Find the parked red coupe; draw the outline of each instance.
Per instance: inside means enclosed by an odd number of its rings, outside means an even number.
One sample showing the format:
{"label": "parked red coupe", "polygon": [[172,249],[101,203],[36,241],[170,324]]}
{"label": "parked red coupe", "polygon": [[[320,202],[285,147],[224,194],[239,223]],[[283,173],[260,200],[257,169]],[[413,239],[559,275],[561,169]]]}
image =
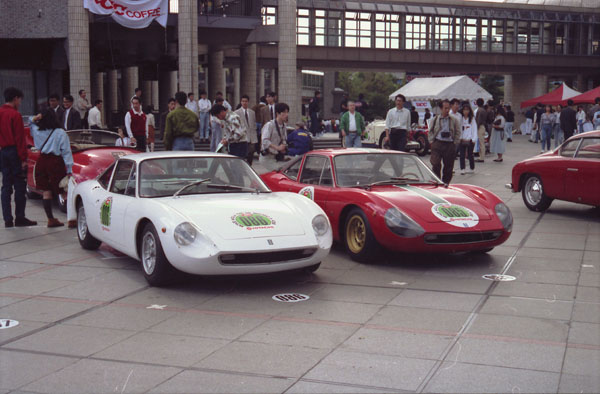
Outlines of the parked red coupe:
{"label": "parked red coupe", "polygon": [[[118,158],[124,155],[139,152],[132,148],[115,146],[116,142],[120,137],[117,133],[101,130],[74,130],[67,132],[70,140],[74,163],[72,171],[74,179],[78,183],[95,178],[105,169]],[[43,193],[36,188],[35,175],[34,177],[36,164],[39,157],[39,153],[33,146],[33,141],[26,130],[28,137],[28,145],[31,146],[28,156],[28,164],[27,193],[29,198],[38,198]],[[66,213],[66,201],[60,194],[57,198],[60,209]]]}
{"label": "parked red coupe", "polygon": [[525,205],[532,211],[543,211],[549,208],[553,199],[557,199],[600,207],[600,130],[574,135],[555,150],[517,163],[512,170],[512,183],[505,185],[514,192],[521,192]]}
{"label": "parked red coupe", "polygon": [[318,203],[328,215],[333,229],[334,239],[344,242],[350,256],[357,261],[367,261],[373,258],[380,245],[392,251],[411,252],[434,252],[449,253],[469,251],[488,251],[505,241],[511,233],[513,220],[510,210],[496,195],[480,187],[456,184],[446,187],[415,155],[394,151],[374,149],[330,149],[313,151],[290,162],[279,171],[263,174],[262,178],[273,191],[286,191],[303,194]]}

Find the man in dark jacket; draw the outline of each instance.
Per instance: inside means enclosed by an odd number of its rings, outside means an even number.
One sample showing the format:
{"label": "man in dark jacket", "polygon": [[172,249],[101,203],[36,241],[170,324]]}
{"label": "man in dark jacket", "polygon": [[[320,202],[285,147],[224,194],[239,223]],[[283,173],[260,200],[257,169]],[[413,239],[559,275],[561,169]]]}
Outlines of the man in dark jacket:
{"label": "man in dark jacket", "polygon": [[72,95],[68,94],[63,96],[63,104],[64,110],[61,116],[60,122],[65,131],[81,129],[82,127],[82,123],[80,115],[78,111],[73,107],[74,99]]}
{"label": "man in dark jacket", "polygon": [[321,128],[321,122],[319,121],[320,103],[320,98],[321,94],[319,91],[315,91],[314,96],[309,105],[310,123],[310,131],[315,137]]}
{"label": "man in dark jacket", "polygon": [[567,102],[568,106],[563,109],[560,113],[560,126],[564,133],[564,139],[565,141],[573,135],[577,127],[576,112],[572,107],[574,104],[573,100],[569,99]]}

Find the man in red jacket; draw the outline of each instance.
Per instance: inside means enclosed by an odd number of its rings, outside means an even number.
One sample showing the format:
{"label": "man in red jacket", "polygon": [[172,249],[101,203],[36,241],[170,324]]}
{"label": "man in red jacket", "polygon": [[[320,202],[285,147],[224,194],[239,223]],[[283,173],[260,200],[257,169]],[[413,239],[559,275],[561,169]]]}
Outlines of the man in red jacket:
{"label": "man in red jacket", "polygon": [[[15,225],[19,227],[36,225],[37,222],[29,220],[25,217],[27,169],[27,151],[24,127],[22,117],[18,110],[24,94],[18,89],[10,87],[4,91],[5,104],[0,109],[0,166],[2,174],[1,201],[3,216],[5,223],[5,227],[9,228]],[[13,189],[15,193],[15,219],[13,223],[11,200]]]}

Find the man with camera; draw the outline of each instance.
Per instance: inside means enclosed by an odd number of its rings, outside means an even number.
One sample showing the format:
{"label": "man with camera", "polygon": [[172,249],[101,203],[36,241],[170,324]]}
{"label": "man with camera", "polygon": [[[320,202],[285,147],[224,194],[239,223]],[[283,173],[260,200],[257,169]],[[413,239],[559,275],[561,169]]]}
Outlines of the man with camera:
{"label": "man with camera", "polygon": [[277,103],[274,108],[275,112],[275,119],[268,122],[264,125],[261,134],[261,153],[259,161],[268,171],[276,170],[285,159],[285,155],[287,150],[286,141],[287,135],[286,124],[288,120],[289,106],[284,103]]}
{"label": "man with camera", "polygon": [[459,144],[462,132],[461,128],[457,119],[449,114],[450,108],[450,102],[447,100],[443,100],[442,105],[441,114],[435,117],[431,123],[431,129],[429,133],[429,137],[431,145],[431,154],[430,161],[432,165],[432,170],[436,176],[440,177],[442,170],[442,162],[443,164],[443,175],[441,178],[444,183],[449,184],[451,180],[456,152],[456,145]]}

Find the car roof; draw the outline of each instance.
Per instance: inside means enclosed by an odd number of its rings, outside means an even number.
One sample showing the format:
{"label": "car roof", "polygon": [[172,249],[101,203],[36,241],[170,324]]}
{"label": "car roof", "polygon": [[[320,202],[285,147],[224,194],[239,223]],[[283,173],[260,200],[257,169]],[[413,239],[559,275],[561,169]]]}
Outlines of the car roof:
{"label": "car roof", "polygon": [[192,158],[199,157],[220,157],[233,158],[237,159],[238,157],[231,155],[224,154],[212,152],[181,151],[162,151],[160,152],[152,152],[129,154],[122,157],[139,162],[148,159],[164,159],[169,158],[192,157]]}
{"label": "car roof", "polygon": [[600,130],[595,130],[586,132],[578,134],[577,134],[569,138],[570,139],[580,138],[591,137],[600,137]]}
{"label": "car roof", "polygon": [[314,150],[307,153],[308,154],[317,154],[326,156],[331,157],[342,155],[355,154],[397,154],[412,155],[410,153],[392,150],[388,150],[372,148],[329,148],[325,149]]}

